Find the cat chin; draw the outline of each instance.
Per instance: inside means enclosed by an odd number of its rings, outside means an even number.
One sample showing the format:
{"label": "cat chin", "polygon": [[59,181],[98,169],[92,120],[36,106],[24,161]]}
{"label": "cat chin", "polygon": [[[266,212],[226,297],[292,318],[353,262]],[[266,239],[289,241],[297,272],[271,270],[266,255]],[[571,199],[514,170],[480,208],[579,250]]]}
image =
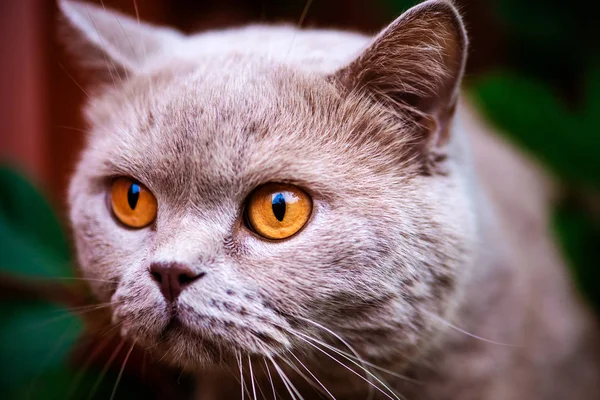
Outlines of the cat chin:
{"label": "cat chin", "polygon": [[191,372],[196,371],[212,370],[224,367],[236,367],[240,358],[255,357],[275,357],[286,349],[280,342],[273,345],[265,345],[264,342],[259,342],[253,335],[240,332],[231,332],[231,335],[225,336],[210,335],[198,333],[176,320],[172,320],[167,326],[162,333],[149,340],[146,338],[146,345],[163,360],[170,364]]}
{"label": "cat chin", "polygon": [[121,326],[121,336],[150,350],[166,362],[189,371],[212,369],[225,365],[237,365],[239,357],[257,356],[264,357],[274,357],[288,349],[292,345],[283,334],[273,330],[269,332],[265,329],[261,331],[245,328],[216,320],[204,321],[186,321],[185,317],[175,314],[165,313],[144,321],[137,320],[130,315],[124,315],[115,310],[118,317],[113,319],[113,324]]}

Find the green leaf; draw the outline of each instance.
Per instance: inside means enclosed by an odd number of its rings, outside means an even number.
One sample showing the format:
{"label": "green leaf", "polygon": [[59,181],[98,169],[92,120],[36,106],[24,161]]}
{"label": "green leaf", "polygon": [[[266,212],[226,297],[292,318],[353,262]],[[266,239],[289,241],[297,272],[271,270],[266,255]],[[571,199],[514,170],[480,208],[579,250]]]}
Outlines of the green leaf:
{"label": "green leaf", "polygon": [[6,167],[0,167],[0,253],[2,257],[0,261],[0,271],[9,273],[13,275],[29,276],[58,277],[72,276],[72,272],[69,266],[70,253],[66,238],[56,216],[43,196],[24,178],[14,171]]}
{"label": "green leaf", "polygon": [[[28,399],[64,399],[79,381],[77,394],[86,397],[95,385],[99,372],[92,367],[79,378],[79,366],[71,365],[70,356],[83,331],[83,321],[65,307],[40,301],[18,302],[5,297],[0,302],[0,393],[3,399],[15,400]],[[54,213],[46,200],[25,178],[7,167],[0,167],[0,273],[10,275],[24,280],[44,277],[71,277],[72,273],[69,267],[69,249],[66,238]],[[115,371],[109,371],[101,383],[94,398],[110,398],[116,380]],[[132,398],[141,393],[138,383],[132,391],[132,383],[123,378],[115,398]]]}
{"label": "green leaf", "polygon": [[48,387],[49,383],[55,386],[59,382],[48,382],[44,378],[48,371],[66,376],[70,374],[67,356],[82,331],[82,321],[61,307],[53,305],[40,303],[28,303],[18,304],[3,302],[0,306],[0,364],[2,371],[0,375],[0,387],[6,393],[22,393],[26,391],[30,393],[30,398],[41,398],[34,393]]}

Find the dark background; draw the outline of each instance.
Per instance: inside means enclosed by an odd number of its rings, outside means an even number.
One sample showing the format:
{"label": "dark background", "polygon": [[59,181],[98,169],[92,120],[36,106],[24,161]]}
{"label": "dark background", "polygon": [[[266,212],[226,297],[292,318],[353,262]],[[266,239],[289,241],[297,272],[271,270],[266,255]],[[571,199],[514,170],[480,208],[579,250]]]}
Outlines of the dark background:
{"label": "dark background", "polygon": [[[80,112],[85,96],[79,86],[86,87],[85,75],[80,73],[57,39],[58,9],[52,0],[0,0],[0,206],[0,394],[9,393],[8,398],[62,398],[78,378],[86,396],[96,384],[97,370],[90,379],[73,377],[73,371],[81,372],[82,332],[90,332],[86,311],[74,312],[72,307],[90,300],[82,289],[56,288],[31,277],[76,281],[64,216],[66,186],[86,135]],[[464,92],[501,134],[539,161],[561,186],[561,193],[551,216],[557,240],[564,251],[574,280],[590,304],[600,310],[600,26],[600,1],[516,0],[456,0],[466,23],[472,41]],[[376,33],[418,0],[314,0],[307,10],[305,0],[137,0],[137,10],[142,20],[175,26],[188,33],[255,22],[283,22],[298,24],[305,10],[304,27],[333,27]],[[111,351],[97,365],[107,366],[108,399],[119,371],[109,367],[123,365],[123,350],[110,362]],[[136,16],[135,0],[104,0],[104,5]],[[161,382],[149,371],[144,387]],[[140,365],[134,353],[129,365]],[[130,393],[140,396],[139,384]],[[128,387],[126,378],[121,393],[125,395]]]}

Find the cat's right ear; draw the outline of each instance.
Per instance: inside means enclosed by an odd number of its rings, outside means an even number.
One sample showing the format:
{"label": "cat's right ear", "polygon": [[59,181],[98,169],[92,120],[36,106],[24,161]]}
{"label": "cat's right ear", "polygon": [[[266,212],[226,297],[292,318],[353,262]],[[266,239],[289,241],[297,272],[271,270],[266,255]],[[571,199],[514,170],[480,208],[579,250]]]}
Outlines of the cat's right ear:
{"label": "cat's right ear", "polygon": [[457,102],[467,54],[467,36],[460,16],[451,0],[428,0],[410,9],[380,33],[364,51],[351,63],[334,74],[333,81],[340,85],[346,93],[357,93],[365,94],[374,101],[384,105],[407,121],[412,121],[416,127],[415,146],[428,160],[426,164],[436,163],[430,160],[443,160],[450,133],[450,126]]}
{"label": "cat's right ear", "polygon": [[123,80],[127,77],[143,71],[162,56],[174,48],[183,35],[176,31],[168,28],[154,26],[113,11],[110,11],[96,5],[70,0],[59,0],[58,4],[64,20],[62,35],[68,47],[82,63],[85,68],[92,69],[97,76],[103,81],[112,82],[116,79]]}

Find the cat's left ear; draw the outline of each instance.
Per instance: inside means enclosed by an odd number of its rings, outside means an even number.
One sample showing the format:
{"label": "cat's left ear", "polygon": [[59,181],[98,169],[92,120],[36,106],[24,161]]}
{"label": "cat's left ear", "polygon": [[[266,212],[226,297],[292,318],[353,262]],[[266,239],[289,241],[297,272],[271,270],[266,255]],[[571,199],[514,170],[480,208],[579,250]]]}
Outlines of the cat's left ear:
{"label": "cat's left ear", "polygon": [[350,92],[363,92],[376,101],[382,103],[403,117],[411,119],[420,130],[419,135],[428,151],[441,152],[449,138],[449,127],[457,102],[467,54],[467,36],[460,16],[449,0],[430,0],[416,6],[405,13],[380,33],[363,53],[349,65],[337,72],[332,78]]}
{"label": "cat's left ear", "polygon": [[106,80],[117,75],[122,78],[140,72],[172,50],[184,36],[178,32],[169,28],[156,26],[142,22],[128,16],[92,4],[70,0],[59,0],[58,4],[63,17],[63,40],[67,42],[67,46],[87,68],[92,69]]}

